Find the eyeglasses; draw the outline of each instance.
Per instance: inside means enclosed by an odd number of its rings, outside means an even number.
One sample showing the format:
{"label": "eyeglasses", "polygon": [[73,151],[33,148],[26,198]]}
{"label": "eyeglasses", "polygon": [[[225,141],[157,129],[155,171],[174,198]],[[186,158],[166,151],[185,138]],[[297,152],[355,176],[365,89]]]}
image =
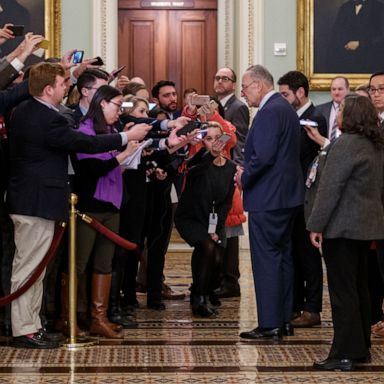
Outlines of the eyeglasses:
{"label": "eyeglasses", "polygon": [[256,82],[254,81],[251,82],[247,85],[241,85],[241,90],[243,91],[247,89],[249,87],[254,83]]}
{"label": "eyeglasses", "polygon": [[384,87],[372,88],[374,87],[369,87],[368,91],[370,95],[372,95],[376,93],[377,91],[378,93],[379,94],[384,94]]}
{"label": "eyeglasses", "polygon": [[216,75],[218,76],[214,76],[214,80],[216,81],[220,81],[220,80],[224,82],[228,82],[229,81],[233,82],[235,81],[227,76],[220,76]]}
{"label": "eyeglasses", "polygon": [[120,112],[124,112],[124,108],[121,106],[123,105],[118,103],[111,101],[108,102],[111,103],[118,107],[118,108]]}

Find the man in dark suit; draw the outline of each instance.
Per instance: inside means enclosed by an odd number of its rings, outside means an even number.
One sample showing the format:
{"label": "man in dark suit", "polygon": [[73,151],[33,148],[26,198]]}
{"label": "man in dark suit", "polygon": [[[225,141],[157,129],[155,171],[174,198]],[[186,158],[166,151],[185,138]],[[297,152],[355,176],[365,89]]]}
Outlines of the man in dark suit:
{"label": "man in dark suit", "polygon": [[273,78],[267,69],[259,65],[248,67],[242,78],[242,94],[250,107],[259,107],[246,141],[244,169],[239,168],[236,178],[237,184],[243,187],[244,207],[249,213],[249,228],[252,264],[257,303],[258,327],[251,331],[241,333],[240,337],[250,339],[268,338],[281,339],[283,334],[290,335],[294,333],[290,323],[292,311],[293,289],[293,266],[291,250],[291,236],[296,209],[303,204],[303,178],[300,163],[300,130],[298,116],[288,102],[274,90]]}
{"label": "man in dark suit", "polygon": [[317,110],[325,117],[327,124],[327,133],[326,137],[331,140],[332,129],[336,129],[335,138],[339,136],[341,132],[336,127],[336,117],[339,107],[341,103],[349,92],[350,91],[348,79],[344,77],[338,76],[333,79],[331,83],[331,95],[332,101],[316,106]]}
{"label": "man in dark suit", "polygon": [[[320,252],[310,243],[309,232],[305,229],[304,208],[305,207],[301,206],[295,219],[292,237],[292,253],[294,264],[295,277],[294,292],[293,315],[292,325],[295,327],[309,327],[320,324],[320,314],[322,307],[323,273]],[[309,85],[308,80],[304,74],[298,71],[290,71],[281,77],[278,81],[280,94],[293,106],[300,120],[310,120],[316,122],[318,125],[317,129],[322,136],[327,136],[327,128],[324,116],[319,112],[316,109],[309,98]],[[303,174],[303,179],[306,180],[308,169],[320,150],[320,145],[316,143],[308,137],[306,129],[313,129],[309,126],[305,126],[301,125],[300,132],[300,158]]]}
{"label": "man in dark suit", "polygon": [[[235,72],[230,68],[220,68],[217,72],[214,78],[214,90],[218,98],[224,109],[224,118],[232,123],[236,128],[236,134],[237,142],[231,153],[233,161],[237,164],[242,165],[244,160],[244,146],[249,127],[249,109],[244,103],[237,98],[235,94],[237,77]],[[240,289],[239,280],[240,276],[239,267],[239,236],[227,237],[227,245],[223,262],[223,277],[220,287],[216,292],[217,296],[223,298],[240,296]]]}
{"label": "man in dark suit", "polygon": [[247,134],[248,134],[249,124],[249,109],[242,101],[237,98],[235,94],[237,77],[235,72],[229,68],[220,68],[217,72],[214,78],[214,90],[220,102],[224,108],[225,114],[225,119],[231,122],[236,128],[236,135],[237,141],[236,145],[233,149],[232,158],[237,164],[242,165],[244,160],[244,155],[243,151]]}
{"label": "man in dark suit", "polygon": [[[66,91],[64,69],[60,64],[42,63],[31,68],[29,80],[29,92],[34,97],[20,104],[13,113],[10,122],[10,179],[7,192],[7,201],[10,215],[15,227],[15,238],[16,250],[12,267],[11,292],[15,291],[27,281],[31,273],[41,261],[49,248],[53,238],[55,221],[65,221],[68,217],[68,193],[67,176],[69,151],[96,153],[119,148],[127,143],[128,139],[141,140],[150,128],[150,125],[133,126],[129,132],[108,135],[88,136],[70,129],[67,121],[59,112],[57,108],[63,98]],[[15,346],[31,348],[56,348],[58,344],[50,340],[46,334],[40,331],[41,323],[39,316],[43,291],[42,281],[44,276],[44,272],[28,291],[12,302],[12,328]]]}

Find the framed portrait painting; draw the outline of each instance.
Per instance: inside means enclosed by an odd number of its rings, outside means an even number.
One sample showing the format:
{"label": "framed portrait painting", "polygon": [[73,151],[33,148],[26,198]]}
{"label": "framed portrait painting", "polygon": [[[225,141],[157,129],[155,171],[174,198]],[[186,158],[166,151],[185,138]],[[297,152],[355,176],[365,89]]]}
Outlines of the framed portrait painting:
{"label": "framed portrait painting", "polygon": [[312,90],[324,90],[329,89],[331,79],[338,75],[343,75],[349,79],[352,87],[366,83],[372,73],[384,70],[384,0],[297,0],[297,68],[308,76]]}
{"label": "framed portrait painting", "polygon": [[[24,25],[24,33],[31,32],[44,35],[49,42],[49,46],[46,52],[46,57],[60,56],[61,30],[61,0],[0,0],[0,29],[7,23],[11,23],[15,25]],[[6,42],[0,46],[3,56],[10,52],[24,39],[22,35]]]}

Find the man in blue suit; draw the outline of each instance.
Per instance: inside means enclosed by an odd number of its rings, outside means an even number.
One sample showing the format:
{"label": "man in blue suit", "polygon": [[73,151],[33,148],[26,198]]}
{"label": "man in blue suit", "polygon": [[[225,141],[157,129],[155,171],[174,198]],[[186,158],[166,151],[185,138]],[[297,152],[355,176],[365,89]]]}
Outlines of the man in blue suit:
{"label": "man in blue suit", "polygon": [[292,228],[297,206],[303,205],[303,177],[300,164],[300,127],[297,115],[291,106],[280,94],[275,91],[273,78],[267,69],[259,65],[248,67],[242,78],[242,94],[250,107],[258,107],[259,109],[254,119],[245,144],[245,157],[244,168],[239,168],[236,178],[237,183],[243,188],[244,207],[249,213],[249,229],[252,265],[257,301],[258,327],[253,330],[241,333],[240,337],[248,339],[270,338],[281,339],[283,335],[293,335],[293,330],[289,323],[291,318],[293,294],[293,264],[290,250]]}

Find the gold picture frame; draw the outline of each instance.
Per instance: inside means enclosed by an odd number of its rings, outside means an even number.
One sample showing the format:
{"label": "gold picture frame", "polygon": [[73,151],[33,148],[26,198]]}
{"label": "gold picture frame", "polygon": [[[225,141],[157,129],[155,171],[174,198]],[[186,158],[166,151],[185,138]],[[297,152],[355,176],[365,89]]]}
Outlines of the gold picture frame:
{"label": "gold picture frame", "polygon": [[46,40],[49,40],[49,47],[46,53],[46,57],[61,57],[61,0],[44,0],[45,4],[45,29],[44,27]]}
{"label": "gold picture frame", "polygon": [[311,90],[320,91],[329,90],[330,86],[331,80],[338,75],[347,77],[349,80],[351,88],[353,88],[361,84],[368,82],[370,74],[363,74],[349,73],[345,74],[341,73],[317,73],[314,69],[314,56],[315,52],[314,45],[315,38],[314,31],[314,14],[315,8],[314,4],[315,0],[297,0],[297,69],[305,74],[308,78]]}

